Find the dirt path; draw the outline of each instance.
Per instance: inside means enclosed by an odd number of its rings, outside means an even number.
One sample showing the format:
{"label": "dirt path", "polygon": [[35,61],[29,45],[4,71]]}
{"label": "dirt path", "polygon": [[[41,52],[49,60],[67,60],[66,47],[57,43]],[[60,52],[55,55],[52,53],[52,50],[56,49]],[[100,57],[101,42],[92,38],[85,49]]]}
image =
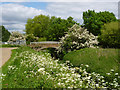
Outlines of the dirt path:
{"label": "dirt path", "polygon": [[13,47],[15,48],[0,48],[0,67],[5,64],[6,61],[9,60],[10,56],[11,58],[11,52],[12,54],[11,50],[13,49],[17,49],[17,47]]}

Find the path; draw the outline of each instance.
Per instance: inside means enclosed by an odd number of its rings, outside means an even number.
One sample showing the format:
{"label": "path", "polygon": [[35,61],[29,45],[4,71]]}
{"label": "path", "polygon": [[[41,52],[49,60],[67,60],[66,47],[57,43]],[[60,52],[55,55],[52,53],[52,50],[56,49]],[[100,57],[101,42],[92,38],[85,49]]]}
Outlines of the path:
{"label": "path", "polygon": [[0,48],[0,67],[5,64],[6,61],[9,60],[10,56],[11,58],[11,52],[12,54],[11,50],[13,49],[17,49],[17,47],[13,47],[15,48]]}

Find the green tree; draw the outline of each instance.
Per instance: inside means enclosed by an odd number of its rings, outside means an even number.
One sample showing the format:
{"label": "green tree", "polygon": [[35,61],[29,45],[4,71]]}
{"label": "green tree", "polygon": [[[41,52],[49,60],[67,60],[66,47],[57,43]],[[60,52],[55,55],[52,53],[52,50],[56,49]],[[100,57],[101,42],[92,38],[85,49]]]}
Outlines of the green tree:
{"label": "green tree", "polygon": [[59,16],[58,18],[54,16],[51,17],[43,15],[38,15],[40,16],[36,16],[32,19],[28,19],[27,21],[26,28],[25,32],[26,30],[26,34],[32,34],[36,37],[39,37],[40,38],[39,41],[43,40],[47,40],[58,41],[61,37],[65,35],[65,32],[69,31],[68,30],[68,28],[73,27],[71,26],[78,22],[74,21],[72,17],[68,17],[66,21],[66,19],[61,19]]}
{"label": "green tree", "polygon": [[48,28],[50,20],[50,17],[48,16],[42,15],[38,15],[40,16],[36,16],[32,19],[29,18],[27,21],[26,28],[25,32],[26,30],[26,34],[32,34],[36,37],[44,37],[46,34],[46,32]]}
{"label": "green tree", "polygon": [[66,19],[63,19],[59,18],[61,17],[57,18],[54,16],[52,17],[51,17],[50,21],[50,25],[48,31],[48,35],[47,40],[58,41],[59,41],[61,37],[65,35],[65,31],[66,32],[69,30],[67,29],[71,27],[75,24],[79,24],[75,21],[74,21],[72,17],[68,17],[66,21]]}
{"label": "green tree", "polygon": [[7,42],[11,34],[4,26],[0,26],[1,31],[0,29],[1,32],[2,30],[2,42]]}
{"label": "green tree", "polygon": [[93,10],[89,10],[85,12],[83,12],[84,27],[88,29],[87,30],[94,34],[95,35],[97,36],[102,33],[100,31],[101,27],[105,24],[103,23],[108,23],[114,21],[116,21],[117,20],[114,14],[107,11],[101,12],[98,13]]}
{"label": "green tree", "polygon": [[101,44],[103,47],[116,48],[120,48],[120,27],[119,26],[120,22],[116,21],[117,22],[113,22],[106,24],[105,23],[101,30],[101,35],[99,37],[100,46]]}

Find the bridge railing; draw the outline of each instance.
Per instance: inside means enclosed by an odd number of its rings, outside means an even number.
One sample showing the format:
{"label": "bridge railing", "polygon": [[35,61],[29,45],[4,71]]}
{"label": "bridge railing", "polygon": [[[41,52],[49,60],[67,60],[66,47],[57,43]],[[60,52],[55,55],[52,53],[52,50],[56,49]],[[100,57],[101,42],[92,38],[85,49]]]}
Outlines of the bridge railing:
{"label": "bridge railing", "polygon": [[30,45],[35,44],[60,44],[60,42],[54,41],[43,41],[41,42],[30,42]]}

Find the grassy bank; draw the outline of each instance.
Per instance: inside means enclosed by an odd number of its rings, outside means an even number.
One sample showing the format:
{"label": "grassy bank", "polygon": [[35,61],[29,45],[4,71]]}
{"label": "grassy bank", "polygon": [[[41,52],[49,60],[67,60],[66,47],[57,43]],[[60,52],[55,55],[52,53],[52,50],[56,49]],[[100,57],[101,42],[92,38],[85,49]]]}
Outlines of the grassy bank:
{"label": "grassy bank", "polygon": [[98,49],[86,48],[84,49],[83,49],[71,52],[65,55],[64,58],[65,61],[68,60],[75,66],[81,66],[81,64],[87,65],[85,64],[89,65],[88,71],[92,72],[96,72],[101,74],[104,75],[106,73],[110,72],[111,69],[114,69],[116,73],[117,72],[119,71],[118,68],[120,64],[119,65],[120,61],[120,60],[118,56],[118,49]]}
{"label": "grassy bank", "polygon": [[[68,62],[64,63],[60,63],[58,60],[54,60],[52,59],[50,54],[46,52],[37,52],[28,47],[19,47],[18,49],[11,51],[13,52],[12,56],[8,62],[2,67],[2,82],[3,88],[108,88],[106,87],[113,88],[118,88],[118,73],[113,73],[114,75],[116,74],[115,78],[117,79],[112,78],[112,81],[106,81],[104,77],[99,74],[93,72],[89,73],[87,72],[85,68],[80,67],[76,67],[74,68],[68,64],[70,63]],[[109,75],[108,77],[110,77]]]}

